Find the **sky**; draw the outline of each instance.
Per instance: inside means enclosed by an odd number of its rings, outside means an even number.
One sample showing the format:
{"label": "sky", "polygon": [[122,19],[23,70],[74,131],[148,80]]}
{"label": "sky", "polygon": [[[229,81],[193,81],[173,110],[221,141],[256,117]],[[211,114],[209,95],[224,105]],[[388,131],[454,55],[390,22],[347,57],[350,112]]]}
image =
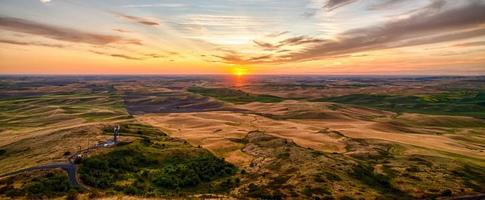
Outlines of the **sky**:
{"label": "sky", "polygon": [[394,75],[485,75],[485,0],[272,0],[25,0],[0,0],[0,74],[249,74]]}

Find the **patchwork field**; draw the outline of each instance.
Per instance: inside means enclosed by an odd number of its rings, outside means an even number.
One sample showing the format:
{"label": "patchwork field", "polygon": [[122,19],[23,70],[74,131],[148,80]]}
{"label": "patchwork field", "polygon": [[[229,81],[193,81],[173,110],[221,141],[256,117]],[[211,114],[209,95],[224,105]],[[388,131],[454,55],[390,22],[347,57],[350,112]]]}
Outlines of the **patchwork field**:
{"label": "patchwork field", "polygon": [[[162,115],[156,114],[137,116],[138,121],[160,128],[172,136],[184,139],[194,145],[199,145],[212,151],[217,155],[223,157],[228,161],[242,167],[248,167],[250,155],[246,155],[242,152],[243,146],[239,142],[249,133],[257,131],[273,136],[293,141],[296,145],[325,153],[339,153],[352,155],[369,153],[352,150],[353,142],[347,138],[369,140],[375,140],[399,145],[414,146],[411,151],[413,155],[428,155],[452,158],[456,156],[481,166],[485,166],[485,149],[482,142],[483,135],[476,142],[465,144],[456,138],[468,136],[460,135],[474,128],[476,124],[470,123],[471,127],[453,128],[454,132],[461,132],[454,134],[435,126],[418,126],[388,125],[391,119],[384,119],[388,113],[377,112],[373,113],[367,110],[367,116],[380,116],[379,120],[373,121],[356,118],[345,118],[346,114],[359,111],[354,108],[340,112],[332,111],[317,116],[326,116],[318,120],[312,117],[305,119],[299,117],[295,119],[277,120],[261,116],[261,114],[272,114],[271,117],[278,116],[292,116],[285,115],[288,111],[281,112],[281,108],[274,112],[264,112],[264,109],[260,109],[263,113],[255,114],[220,112],[188,113],[166,114]],[[457,117],[450,117],[445,119],[451,121],[468,120],[483,125],[483,121],[478,119]],[[411,116],[395,117],[393,121],[410,121]],[[427,116],[419,115],[414,119],[425,118],[433,119],[433,116]],[[258,105],[249,105],[244,108],[253,107],[259,108]],[[483,128],[475,128],[476,131],[483,131]],[[271,110],[278,106],[266,107]],[[282,105],[289,105],[294,104],[286,102]],[[366,113],[365,109],[357,113]],[[414,131],[406,131],[410,128]],[[441,116],[437,118],[443,120]]]}
{"label": "patchwork field", "polygon": [[243,84],[239,82],[232,86],[228,79],[213,76],[189,77],[33,77],[27,78],[5,77],[0,82],[0,175],[36,166],[64,162],[78,151],[111,139],[114,126],[120,125],[120,142],[115,146],[91,150],[81,159],[74,163],[81,187],[71,186],[63,170],[29,172],[0,178],[0,198],[106,198],[199,198],[310,199],[386,199],[445,198],[485,194],[485,156],[485,101],[483,97],[485,86],[483,77],[407,78],[370,78],[362,79],[339,77],[271,77],[254,77]]}

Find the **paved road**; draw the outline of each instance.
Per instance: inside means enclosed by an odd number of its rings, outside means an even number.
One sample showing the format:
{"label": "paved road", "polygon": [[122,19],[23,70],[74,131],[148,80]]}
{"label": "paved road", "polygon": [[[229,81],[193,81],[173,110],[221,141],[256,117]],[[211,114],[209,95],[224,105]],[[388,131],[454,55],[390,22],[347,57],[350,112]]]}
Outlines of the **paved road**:
{"label": "paved road", "polygon": [[38,166],[24,169],[14,172],[2,175],[0,177],[1,178],[7,177],[29,172],[53,169],[62,169],[66,171],[68,175],[69,181],[72,186],[80,186],[80,183],[78,182],[76,170],[77,166],[71,163],[53,163],[51,164]]}
{"label": "paved road", "polygon": [[0,175],[0,178],[4,178],[34,171],[48,170],[53,169],[62,169],[67,172],[70,184],[73,186],[80,186],[84,188],[88,189],[88,187],[80,183],[77,176],[77,167],[74,163],[74,159],[75,160],[77,155],[81,155],[89,152],[90,151],[97,149],[97,148],[108,147],[112,146],[113,145],[106,146],[103,144],[107,144],[110,142],[108,141],[90,147],[86,149],[81,150],[77,152],[68,158],[68,162],[60,163],[54,163],[23,169],[18,171]]}

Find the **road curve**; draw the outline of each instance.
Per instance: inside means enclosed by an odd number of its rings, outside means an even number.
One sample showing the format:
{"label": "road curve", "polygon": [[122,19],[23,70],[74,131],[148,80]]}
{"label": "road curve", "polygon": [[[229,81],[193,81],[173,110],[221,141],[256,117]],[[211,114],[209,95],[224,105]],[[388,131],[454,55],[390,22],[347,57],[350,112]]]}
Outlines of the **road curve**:
{"label": "road curve", "polygon": [[75,165],[71,163],[54,163],[50,164],[44,165],[23,169],[18,171],[5,174],[1,175],[0,178],[3,178],[29,172],[36,171],[46,170],[55,169],[62,169],[67,172],[70,184],[73,186],[78,186],[82,185],[78,182],[76,170],[77,169],[76,165]]}

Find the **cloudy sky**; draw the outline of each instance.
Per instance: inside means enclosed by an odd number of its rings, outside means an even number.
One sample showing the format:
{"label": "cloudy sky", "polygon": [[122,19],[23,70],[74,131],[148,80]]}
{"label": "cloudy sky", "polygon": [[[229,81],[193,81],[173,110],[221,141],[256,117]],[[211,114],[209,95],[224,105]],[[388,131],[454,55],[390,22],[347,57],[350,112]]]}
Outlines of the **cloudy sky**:
{"label": "cloudy sky", "polygon": [[0,0],[0,73],[59,74],[206,74],[229,73],[242,70],[252,74],[382,74],[415,75],[485,75],[485,0],[264,0],[17,0]]}

